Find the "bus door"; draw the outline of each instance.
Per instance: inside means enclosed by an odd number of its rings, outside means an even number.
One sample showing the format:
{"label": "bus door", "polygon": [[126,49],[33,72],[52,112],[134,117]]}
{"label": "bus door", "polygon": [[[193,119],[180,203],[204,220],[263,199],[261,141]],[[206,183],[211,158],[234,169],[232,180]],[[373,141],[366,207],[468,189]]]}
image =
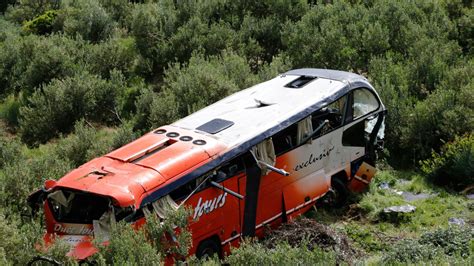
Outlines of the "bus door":
{"label": "bus door", "polygon": [[343,144],[350,157],[351,162],[356,160],[366,155],[374,158],[369,158],[374,164],[375,158],[375,147],[378,137],[383,140],[384,130],[384,114],[375,112],[380,108],[380,104],[375,95],[367,89],[363,88],[359,88],[351,92],[349,99],[350,107],[347,111],[346,122],[342,139]]}
{"label": "bus door", "polygon": [[243,204],[245,193],[245,189],[242,191],[240,187],[240,180],[245,177],[245,169],[241,158],[238,157],[223,165],[217,172],[216,176],[213,180],[215,189],[220,190],[225,194],[225,201],[223,204],[222,213],[223,229],[220,236],[221,244],[224,245],[224,251],[229,252],[228,247],[238,245],[238,240],[241,234],[242,224],[241,226],[242,218],[241,207]]}
{"label": "bus door", "polygon": [[377,112],[380,108],[380,103],[372,92],[364,88],[360,88],[353,91],[349,96],[350,108],[347,109],[346,125],[343,132],[342,141],[347,155],[350,159],[351,165],[351,176],[356,177],[357,180],[352,180],[349,188],[353,191],[360,191],[364,189],[375,173],[376,150],[378,139],[383,139],[384,135],[384,112]]}

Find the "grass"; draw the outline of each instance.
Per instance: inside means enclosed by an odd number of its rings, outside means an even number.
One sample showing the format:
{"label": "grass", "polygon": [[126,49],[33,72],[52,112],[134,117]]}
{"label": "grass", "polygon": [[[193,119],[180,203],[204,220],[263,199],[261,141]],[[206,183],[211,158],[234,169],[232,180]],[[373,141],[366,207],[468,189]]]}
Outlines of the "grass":
{"label": "grass", "polygon": [[[450,218],[462,218],[468,224],[472,224],[474,220],[473,203],[463,195],[447,191],[443,188],[437,187],[426,181],[425,177],[415,172],[386,170],[378,173],[366,193],[357,196],[349,206],[338,210],[328,210],[320,209],[310,212],[306,215],[347,234],[351,239],[356,247],[362,250],[366,255],[362,264],[371,264],[380,260],[383,255],[404,240],[416,240],[425,233],[448,228]],[[414,212],[406,215],[407,219],[401,219],[396,221],[383,219],[381,213],[384,208],[395,205],[403,205],[410,204],[417,208]],[[431,198],[406,201],[402,196],[397,194],[396,191],[408,191],[416,194],[425,193],[433,195]],[[469,259],[463,258],[459,260],[443,257],[442,262],[439,258],[435,261],[444,264],[452,264],[460,261],[468,263]],[[383,189],[379,186],[383,183],[388,183],[391,189]]]}

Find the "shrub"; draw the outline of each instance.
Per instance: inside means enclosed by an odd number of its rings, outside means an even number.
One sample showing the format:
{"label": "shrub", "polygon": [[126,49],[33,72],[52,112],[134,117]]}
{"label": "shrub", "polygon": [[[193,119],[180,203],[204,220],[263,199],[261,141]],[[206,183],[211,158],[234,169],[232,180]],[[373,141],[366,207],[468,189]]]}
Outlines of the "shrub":
{"label": "shrub", "polygon": [[100,141],[97,137],[97,131],[93,128],[86,124],[84,120],[80,120],[75,124],[74,129],[74,134],[72,134],[66,138],[62,138],[57,144],[55,151],[60,158],[65,158],[71,162],[76,167],[83,164],[91,159],[88,155],[89,151],[93,145]]}
{"label": "shrub", "polygon": [[97,74],[106,79],[111,78],[111,71],[119,71],[128,78],[132,75],[138,59],[138,55],[135,47],[135,43],[134,39],[129,37],[130,38],[112,38],[106,41],[101,42],[101,43],[88,46],[88,53],[85,55],[85,59],[91,72]]}
{"label": "shrub", "polygon": [[20,131],[23,141],[30,145],[42,143],[56,136],[60,133],[66,133],[71,130],[75,122],[82,118],[109,123],[115,122],[117,118],[114,112],[116,104],[116,89],[113,84],[88,73],[79,73],[74,76],[63,80],[55,80],[46,86],[41,90],[36,90],[28,100],[28,104],[20,109]]}
{"label": "shrub", "polygon": [[0,200],[1,206],[3,206],[12,212],[25,214],[27,211],[27,207],[26,200],[28,195],[40,187],[41,187],[45,180],[50,179],[58,179],[71,169],[71,165],[70,162],[51,153],[42,156],[38,156],[32,159],[24,156],[15,160],[11,163],[6,164],[0,172],[0,181],[3,185],[0,189]]}
{"label": "shrub", "polygon": [[6,0],[12,4],[14,4],[7,9],[5,13],[5,17],[9,20],[16,23],[21,24],[22,22],[30,20],[44,13],[48,10],[55,10],[60,8],[60,1],[54,0],[36,1],[38,0],[28,0],[14,1],[14,3],[10,0]]}
{"label": "shrub", "polygon": [[404,263],[402,264],[411,263],[424,262],[433,261],[435,258],[440,256],[441,251],[432,245],[428,245],[420,244],[418,241],[409,239],[398,242],[389,250],[385,253],[382,259],[382,264],[397,264]]}
{"label": "shrub", "polygon": [[244,58],[231,53],[225,53],[220,57],[210,57],[206,59],[201,55],[194,55],[190,60],[189,64],[185,66],[175,64],[168,69],[165,74],[163,91],[156,97],[155,97],[151,105],[150,120],[152,125],[159,126],[169,123],[181,117],[185,116],[221,99],[230,94],[246,87],[255,82],[255,77],[251,74],[249,66],[246,63]]}
{"label": "shrub", "polygon": [[[283,30],[283,44],[286,49],[286,53],[297,67],[312,67],[329,68],[347,70],[366,71],[367,65],[372,56],[382,54],[390,48],[389,41],[388,29],[383,25],[372,15],[367,8],[360,4],[352,4],[345,2],[339,1],[332,4],[314,5],[297,23],[287,23]],[[340,16],[341,12],[346,15]]]}
{"label": "shrub", "polygon": [[[413,263],[425,262],[423,263],[445,261],[452,261],[451,259],[462,261],[462,258],[466,258],[472,256],[471,251],[469,246],[472,241],[474,234],[474,230],[471,228],[461,228],[457,226],[452,226],[445,229],[438,229],[434,231],[425,233],[421,235],[420,239],[416,240],[411,239],[403,240],[398,242],[383,255],[382,262],[386,264]],[[445,257],[449,255],[449,259]]]}
{"label": "shrub", "polygon": [[0,53],[0,89],[0,93],[23,92],[28,97],[34,90],[48,83],[53,79],[58,78],[62,78],[72,75],[77,69],[75,62],[78,54],[81,54],[80,41],[74,41],[59,35],[43,36],[30,35],[22,38],[15,37],[6,39],[1,46]]}
{"label": "shrub", "polygon": [[71,1],[65,10],[66,13],[64,23],[64,32],[69,35],[74,37],[79,34],[84,39],[96,43],[106,40],[110,37],[113,31],[116,26],[115,23],[105,9],[100,4],[97,0],[86,0],[82,1]]}
{"label": "shrub", "polygon": [[182,25],[170,39],[170,43],[173,48],[173,55],[176,61],[183,63],[188,61],[192,55],[193,51],[202,51],[203,54],[208,55],[219,55],[223,50],[230,49],[237,50],[237,33],[231,28],[229,24],[223,22],[215,23],[208,25],[208,23],[197,17],[192,17],[186,24]]}
{"label": "shrub", "polygon": [[172,1],[161,1],[158,3],[149,3],[137,6],[133,11],[131,16],[130,23],[131,34],[135,38],[137,48],[142,57],[145,62],[143,64],[148,65],[149,69],[144,68],[146,77],[151,79],[155,73],[161,73],[168,63],[174,59],[173,50],[168,40],[176,31],[178,27],[175,8]]}
{"label": "shrub", "polygon": [[110,240],[108,246],[103,246],[99,243],[99,254],[94,255],[94,259],[98,262],[99,265],[161,265],[162,258],[162,254],[157,253],[151,243],[147,241],[145,230],[134,230],[129,224],[122,222],[118,222],[111,232]]}
{"label": "shrub", "polygon": [[474,134],[469,134],[462,137],[456,137],[454,141],[446,143],[442,148],[440,153],[432,152],[431,158],[420,162],[422,170],[432,178],[436,183],[440,184],[449,185],[457,189],[465,188],[463,187],[474,184]]}
{"label": "shrub", "polygon": [[[378,92],[388,112],[385,118],[385,146],[392,154],[405,154],[408,152],[400,147],[400,139],[404,134],[403,130],[406,125],[408,116],[411,112],[413,104],[416,102],[416,98],[411,95],[409,84],[409,68],[402,63],[397,63],[393,56],[388,56],[384,57],[375,57],[370,61],[369,70],[369,79]],[[394,161],[401,165],[411,158],[408,156],[401,157],[397,156],[390,162]]]}
{"label": "shrub", "polygon": [[[172,210],[168,210],[166,214],[167,218],[161,221],[157,216],[153,216],[147,217],[147,223],[141,228],[135,229],[129,224],[122,222],[117,223],[112,229],[110,240],[107,246],[99,244],[99,254],[94,256],[100,265],[106,264],[131,265],[161,265],[167,255],[174,254],[180,258],[184,258],[188,254],[188,250],[191,244],[191,235],[187,228],[188,218],[190,214],[190,210],[181,208],[176,211]],[[176,238],[176,243],[170,244],[171,238],[166,236],[172,233]],[[177,234],[175,230],[177,226],[179,229]]]}
{"label": "shrub", "polygon": [[17,1],[15,0],[5,0],[7,1],[2,1],[0,4],[0,13],[2,13],[6,10],[8,6],[15,3]]}
{"label": "shrub", "polygon": [[136,114],[133,118],[134,128],[138,130],[143,131],[147,130],[151,128],[151,124],[149,119],[151,111],[151,108],[153,101],[157,94],[149,88],[145,87],[140,90],[135,102]]}
{"label": "shrub", "polygon": [[446,255],[450,256],[459,255],[462,257],[468,257],[471,253],[470,244],[474,236],[474,229],[469,227],[451,226],[445,229],[439,229],[435,231],[425,233],[421,236],[420,241],[421,244],[427,245],[431,244],[442,250]]}
{"label": "shrub", "polygon": [[[10,164],[20,159],[21,159],[23,146],[21,142],[16,138],[11,138],[0,135],[0,169],[2,169],[5,165]],[[0,134],[2,134],[1,130]]]}
{"label": "shrub", "polygon": [[5,120],[10,127],[13,128],[17,126],[18,124],[19,109],[21,105],[19,98],[20,97],[15,97],[14,95],[10,95],[2,102],[4,103],[0,103],[0,118]]}
{"label": "shrub", "polygon": [[44,35],[52,33],[54,29],[54,21],[58,14],[58,11],[54,10],[49,10],[43,14],[33,19],[34,20],[26,21],[23,25],[23,29],[25,32],[32,33],[40,35]]}
{"label": "shrub", "polygon": [[[4,42],[7,38],[13,38],[19,36],[20,32],[20,29],[14,24],[6,20],[2,17],[0,17],[0,43]],[[0,12],[1,14],[1,10]]]}
{"label": "shrub", "polygon": [[248,241],[241,244],[240,248],[234,249],[230,255],[226,257],[225,262],[231,265],[336,265],[335,253],[331,252],[325,252],[318,248],[310,251],[303,242],[300,247],[292,247],[285,243],[280,243],[273,249],[266,248],[261,244],[257,242],[250,242]]}
{"label": "shrub", "polygon": [[111,142],[111,149],[116,149],[134,140],[139,137],[138,133],[134,132],[133,129],[133,123],[129,121],[127,121],[120,125],[120,126],[114,133]]}

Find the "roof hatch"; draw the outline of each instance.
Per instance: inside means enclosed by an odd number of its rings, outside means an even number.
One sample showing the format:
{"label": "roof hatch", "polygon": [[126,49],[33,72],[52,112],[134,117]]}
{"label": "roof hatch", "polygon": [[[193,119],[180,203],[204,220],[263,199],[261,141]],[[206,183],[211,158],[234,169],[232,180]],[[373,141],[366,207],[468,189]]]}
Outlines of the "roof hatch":
{"label": "roof hatch", "polygon": [[234,122],[222,119],[216,118],[204,124],[203,124],[196,128],[198,130],[206,132],[210,134],[215,134],[224,130],[234,125]]}
{"label": "roof hatch", "polygon": [[304,87],[304,86],[312,81],[318,77],[308,76],[300,76],[300,77],[296,79],[285,85],[285,87],[298,89]]}

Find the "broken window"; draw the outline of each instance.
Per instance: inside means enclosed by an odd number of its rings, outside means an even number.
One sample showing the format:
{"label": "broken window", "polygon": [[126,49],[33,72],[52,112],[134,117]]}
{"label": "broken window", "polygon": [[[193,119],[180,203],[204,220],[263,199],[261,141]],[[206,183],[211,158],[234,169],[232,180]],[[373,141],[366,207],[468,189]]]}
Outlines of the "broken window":
{"label": "broken window", "polygon": [[[194,191],[196,190],[196,192],[201,190],[207,187],[207,184],[202,184],[202,183],[208,176],[209,175],[204,175],[190,181],[184,185],[176,189],[169,194],[173,200],[178,201],[183,200]],[[198,188],[197,190],[195,189]]]}
{"label": "broken window", "polygon": [[356,119],[360,117],[370,113],[378,109],[379,107],[379,103],[374,94],[368,90],[363,88],[362,89],[358,89],[353,92],[352,118],[355,120]]}
{"label": "broken window", "polygon": [[266,139],[252,148],[252,151],[255,156],[257,160],[263,162],[264,164],[260,163],[260,167],[262,170],[262,175],[264,175],[268,174],[270,170],[268,168],[265,164],[267,164],[271,166],[274,166],[276,162],[276,156],[274,147],[272,139],[270,138],[271,139]]}
{"label": "broken window", "polygon": [[79,192],[64,190],[58,190],[48,195],[48,202],[51,210],[56,221],[68,223],[92,224],[93,220],[99,220],[104,213],[109,210],[110,201],[106,198],[94,194]]}
{"label": "broken window", "polygon": [[295,124],[277,133],[272,137],[275,153],[276,155],[280,155],[289,151],[294,148],[296,148],[298,143],[297,140],[297,136],[298,128],[297,124]]}
{"label": "broken window", "polygon": [[242,156],[239,156],[235,158],[226,163],[216,171],[216,177],[212,179],[217,182],[220,182],[226,179],[234,176],[244,171],[245,171],[244,162],[243,164]]}
{"label": "broken window", "polygon": [[313,132],[312,120],[311,116],[308,117],[298,122],[297,127],[297,145],[303,144],[303,142],[307,140]]}
{"label": "broken window", "polygon": [[344,96],[325,107],[320,109],[312,114],[312,124],[313,128],[317,129],[317,128],[321,127],[320,131],[314,135],[313,139],[328,133],[339,127],[343,125],[346,104],[347,100],[347,96]]}
{"label": "broken window", "polygon": [[144,208],[143,207],[143,211],[146,217],[150,215],[152,211],[161,219],[165,219],[166,218],[169,211],[176,211],[179,207],[179,205],[174,201],[170,195],[167,195],[161,198]]}

